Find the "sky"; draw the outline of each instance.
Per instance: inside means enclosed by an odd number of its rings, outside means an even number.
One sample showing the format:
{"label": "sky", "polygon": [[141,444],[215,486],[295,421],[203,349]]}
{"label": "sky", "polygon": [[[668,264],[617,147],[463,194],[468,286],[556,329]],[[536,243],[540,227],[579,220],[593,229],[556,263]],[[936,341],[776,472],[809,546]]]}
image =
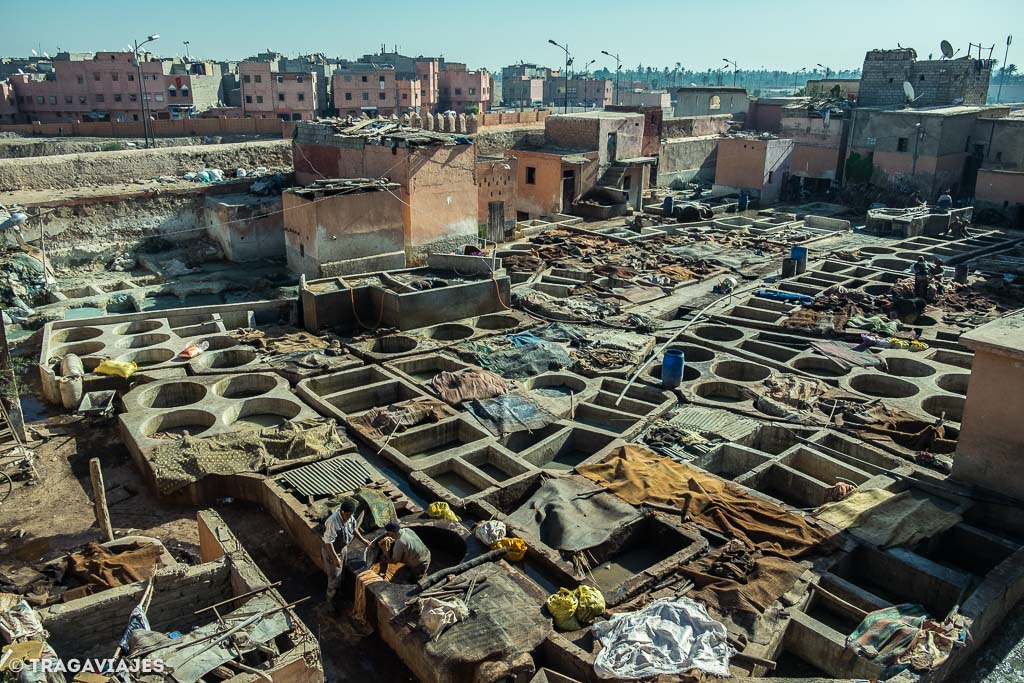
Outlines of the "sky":
{"label": "sky", "polygon": [[2,56],[26,56],[31,50],[80,52],[119,49],[154,32],[161,36],[152,49],[159,56],[185,55],[185,39],[194,58],[240,59],[268,49],[291,55],[313,52],[351,58],[378,51],[382,42],[409,55],[442,55],[448,60],[493,70],[522,60],[557,66],[564,61],[564,52],[546,42],[551,38],[570,47],[577,68],[595,58],[594,69],[615,66],[601,51],[618,52],[627,67],[675,65],[701,71],[723,66],[723,58],[737,61],[740,69],[794,70],[822,63],[833,70],[859,68],[868,49],[913,46],[920,58],[939,57],[939,42],[944,39],[963,52],[971,42],[997,47],[991,55],[1002,62],[1008,30],[1021,33],[1010,49],[1009,63],[1024,63],[1024,1],[992,0],[983,4],[961,0],[861,0],[857,2],[830,2],[819,0],[733,0],[729,3],[686,0],[647,0],[643,2],[520,0],[510,3],[481,0],[418,0],[287,2],[259,0],[206,2],[49,0],[44,4],[13,0],[0,0],[0,14],[5,30],[0,45]]}

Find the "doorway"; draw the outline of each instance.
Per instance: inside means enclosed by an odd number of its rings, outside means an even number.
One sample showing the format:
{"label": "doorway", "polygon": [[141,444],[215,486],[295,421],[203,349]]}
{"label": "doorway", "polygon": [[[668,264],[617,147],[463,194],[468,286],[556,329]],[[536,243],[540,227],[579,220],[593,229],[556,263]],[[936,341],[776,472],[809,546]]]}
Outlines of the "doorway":
{"label": "doorway", "polygon": [[561,201],[562,213],[568,213],[571,211],[575,198],[575,170],[564,170],[562,173],[562,182]]}
{"label": "doorway", "polygon": [[494,242],[503,242],[505,239],[504,219],[505,209],[505,201],[492,201],[488,203],[488,222],[487,239]]}
{"label": "doorway", "polygon": [[616,161],[617,145],[617,133],[608,133],[606,143],[606,147],[607,163],[612,163]]}

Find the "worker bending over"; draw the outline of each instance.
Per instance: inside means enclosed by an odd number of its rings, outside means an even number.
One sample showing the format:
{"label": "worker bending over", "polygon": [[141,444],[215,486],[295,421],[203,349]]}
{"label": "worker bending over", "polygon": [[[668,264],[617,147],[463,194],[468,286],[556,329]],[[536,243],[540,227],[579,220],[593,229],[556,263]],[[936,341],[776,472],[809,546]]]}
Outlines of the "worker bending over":
{"label": "worker bending over", "polygon": [[362,535],[359,530],[363,515],[355,516],[356,502],[350,498],[346,498],[340,505],[326,520],[324,533],[322,537],[323,545],[321,549],[322,558],[328,575],[328,585],[326,598],[328,605],[335,609],[335,597],[343,574],[344,564],[335,546],[340,542],[342,554],[353,539],[357,538],[365,544],[369,545],[368,541]]}
{"label": "worker bending over", "polygon": [[411,528],[403,528],[397,520],[386,523],[385,530],[385,535],[377,540],[382,554],[381,567],[381,572],[383,576],[389,564],[401,563],[411,573],[413,580],[417,581],[427,574],[431,560],[431,555],[429,550],[417,534]]}

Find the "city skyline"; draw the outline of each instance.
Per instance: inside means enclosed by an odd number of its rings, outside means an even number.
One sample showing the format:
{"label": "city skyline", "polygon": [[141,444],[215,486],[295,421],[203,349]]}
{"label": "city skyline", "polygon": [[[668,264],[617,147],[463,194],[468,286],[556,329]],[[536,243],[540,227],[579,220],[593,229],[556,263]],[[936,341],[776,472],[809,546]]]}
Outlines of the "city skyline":
{"label": "city skyline", "polygon": [[[192,58],[239,60],[269,49],[290,55],[322,52],[330,57],[352,58],[396,47],[404,54],[437,56],[493,71],[506,64],[528,61],[556,67],[564,63],[564,52],[547,43],[550,38],[569,46],[579,65],[594,59],[593,69],[614,68],[614,61],[600,51],[619,52],[624,68],[681,64],[686,69],[697,71],[722,68],[724,57],[737,62],[741,70],[761,69],[791,71],[822,64],[834,71],[860,68],[865,51],[876,48],[914,47],[921,59],[940,56],[939,41],[948,40],[963,56],[972,42],[984,44],[983,57],[993,45],[992,57],[1002,62],[1007,32],[1024,17],[1020,3],[1001,0],[988,4],[983,15],[964,4],[941,7],[942,27],[920,17],[936,15],[935,3],[916,0],[901,3],[863,2],[854,16],[847,10],[799,0],[789,4],[785,19],[778,17],[777,6],[750,2],[734,3],[735,15],[724,16],[713,7],[679,8],[679,4],[660,0],[644,5],[646,18],[663,10],[680,16],[678,34],[660,36],[666,23],[654,21],[609,21],[610,12],[620,13],[622,8],[604,0],[588,3],[586,15],[576,6],[559,6],[528,0],[513,15],[526,19],[543,14],[545,22],[524,21],[530,37],[509,41],[494,40],[493,30],[510,14],[496,6],[464,5],[456,16],[450,12],[423,15],[421,3],[392,2],[393,19],[379,31],[371,28],[381,20],[380,11],[367,6],[324,7],[313,22],[304,22],[301,14],[276,16],[269,22],[256,21],[252,4],[227,3],[203,9],[205,20],[197,23],[195,13],[182,13],[178,6],[148,6],[141,16],[135,5],[117,0],[98,6],[54,0],[44,15],[26,4],[5,8],[9,25],[18,27],[17,34],[5,36],[5,56],[25,56],[36,52],[122,50],[134,40],[156,33],[162,37],[152,45],[153,52],[162,57],[185,56],[187,40]],[[474,32],[453,29],[454,17],[461,27],[479,27]],[[834,26],[842,26],[842,40],[836,38]],[[234,23],[238,31],[225,30]]]}

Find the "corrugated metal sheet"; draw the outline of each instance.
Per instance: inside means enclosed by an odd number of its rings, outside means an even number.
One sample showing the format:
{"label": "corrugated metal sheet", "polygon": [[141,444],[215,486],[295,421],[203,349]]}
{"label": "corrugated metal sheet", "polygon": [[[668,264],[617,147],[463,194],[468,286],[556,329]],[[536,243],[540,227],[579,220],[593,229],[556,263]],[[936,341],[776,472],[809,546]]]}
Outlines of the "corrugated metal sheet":
{"label": "corrugated metal sheet", "polygon": [[728,411],[690,405],[681,407],[669,421],[671,425],[695,431],[705,436],[716,435],[727,441],[736,441],[748,435],[758,428],[759,423],[752,419],[734,414]]}
{"label": "corrugated metal sheet", "polygon": [[343,455],[297,468],[284,473],[276,480],[291,487],[301,496],[328,496],[355,490],[373,481],[381,479],[363,460],[349,455]]}

